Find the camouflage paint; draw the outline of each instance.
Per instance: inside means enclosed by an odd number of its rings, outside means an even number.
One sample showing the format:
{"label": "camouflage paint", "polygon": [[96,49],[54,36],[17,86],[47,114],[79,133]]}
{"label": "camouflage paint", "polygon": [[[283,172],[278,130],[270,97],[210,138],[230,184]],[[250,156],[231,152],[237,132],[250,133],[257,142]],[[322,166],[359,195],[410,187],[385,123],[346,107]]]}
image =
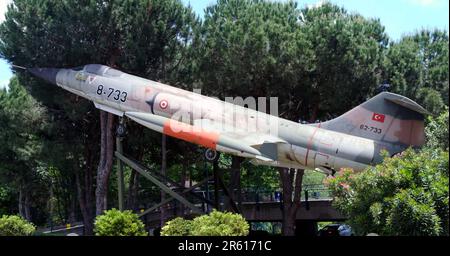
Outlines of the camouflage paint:
{"label": "camouflage paint", "polygon": [[358,171],[381,161],[380,151],[384,149],[392,155],[404,150],[409,146],[418,147],[424,144],[424,115],[428,113],[418,104],[403,96],[385,92],[379,94],[335,119],[318,124],[304,125],[195,93],[128,74],[103,65],[89,64],[80,69],[66,69],[40,68],[28,69],[31,73],[78,95],[93,101],[96,107],[120,116],[124,115],[141,124],[158,132],[212,149],[253,159],[252,163],[293,168],[308,168],[330,173],[344,167],[353,168]]}

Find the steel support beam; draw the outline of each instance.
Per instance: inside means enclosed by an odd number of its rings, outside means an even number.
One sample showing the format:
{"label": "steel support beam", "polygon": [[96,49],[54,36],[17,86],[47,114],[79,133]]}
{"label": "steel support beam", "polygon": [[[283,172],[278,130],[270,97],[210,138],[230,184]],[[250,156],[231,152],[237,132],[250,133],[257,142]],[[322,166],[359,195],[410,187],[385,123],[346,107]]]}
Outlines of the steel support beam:
{"label": "steel support beam", "polygon": [[214,185],[214,208],[215,208],[220,211],[220,207],[219,192],[219,178],[220,180],[219,174],[219,170],[218,161],[214,161],[213,164]]}
{"label": "steel support beam", "polygon": [[[139,214],[139,217],[143,216],[147,214],[168,203],[175,199],[172,197],[170,198],[168,198],[158,204],[153,206],[150,208]],[[212,179],[214,177],[207,177],[205,179],[193,186],[185,189],[181,194],[184,194],[189,192],[202,185]]]}
{"label": "steel support beam", "polygon": [[[179,189],[185,189],[187,188],[183,185],[174,181],[166,176],[161,175],[161,173],[154,171],[150,170],[132,158],[127,156],[124,157],[126,157],[131,161],[132,161],[138,166],[148,172],[156,178],[163,182],[167,183],[171,186],[174,186]],[[190,190],[190,194],[198,199],[203,201],[208,204],[213,205],[213,202],[207,198],[202,197],[194,193]],[[213,177],[209,178],[212,179],[212,178]]]}
{"label": "steel support beam", "polygon": [[[124,189],[125,191],[123,169],[122,161],[118,158],[117,159],[117,171],[118,191],[118,198],[119,210],[122,211],[124,210]],[[122,143],[122,139],[119,135],[116,137],[116,141],[117,153],[118,151],[121,155],[123,151]]]}
{"label": "steel support beam", "polygon": [[217,175],[218,173],[218,177],[217,180],[219,183],[218,185],[221,187],[226,197],[227,197],[232,208],[235,213],[241,213],[232,197],[232,196],[225,185],[222,178],[222,170],[219,169]]}
{"label": "steel support beam", "polygon": [[201,211],[198,208],[187,200],[182,196],[179,194],[175,192],[152,175],[147,172],[144,168],[142,168],[137,164],[133,161],[132,161],[120,153],[116,151],[115,156],[121,160],[123,162],[135,170],[139,173],[144,177],[149,180],[165,192],[189,208],[195,213],[199,213],[200,215]]}

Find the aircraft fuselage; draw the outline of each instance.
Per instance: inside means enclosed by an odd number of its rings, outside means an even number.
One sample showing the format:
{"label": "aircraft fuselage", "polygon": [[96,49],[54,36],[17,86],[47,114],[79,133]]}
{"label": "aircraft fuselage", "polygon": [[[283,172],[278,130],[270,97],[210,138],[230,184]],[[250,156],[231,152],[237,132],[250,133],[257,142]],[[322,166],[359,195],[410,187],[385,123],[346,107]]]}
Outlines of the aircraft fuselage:
{"label": "aircraft fuselage", "polygon": [[[386,149],[392,154],[400,150],[400,146],[393,144],[325,129],[319,124],[306,125],[209,97],[118,71],[102,65],[86,65],[82,70],[67,69],[59,69],[56,74],[56,84],[61,87],[93,102],[97,108],[101,109],[120,116],[124,115],[156,131],[219,151],[249,158],[256,164],[293,168],[303,168],[314,169],[329,173],[336,171],[342,168],[352,168],[358,172],[370,165],[378,163],[382,160],[380,154],[381,149]],[[205,130],[175,132],[173,127],[182,127],[184,123],[190,126],[203,126]],[[374,127],[374,133],[379,132]]]}

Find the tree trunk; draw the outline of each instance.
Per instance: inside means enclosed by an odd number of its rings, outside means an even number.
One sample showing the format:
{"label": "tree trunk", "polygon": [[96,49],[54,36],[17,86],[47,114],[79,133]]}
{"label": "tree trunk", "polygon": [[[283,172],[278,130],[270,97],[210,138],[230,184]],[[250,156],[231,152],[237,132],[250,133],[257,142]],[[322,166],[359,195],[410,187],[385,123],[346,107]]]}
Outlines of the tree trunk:
{"label": "tree trunk", "polygon": [[21,186],[19,190],[18,203],[18,208],[20,216],[24,217],[25,218],[24,208],[23,201],[23,190]]}
{"label": "tree trunk", "polygon": [[23,217],[25,214],[23,213],[22,194],[22,188],[19,188],[19,198],[17,200],[18,203],[17,208],[19,208],[19,215]]}
{"label": "tree trunk", "polygon": [[[232,156],[232,162],[230,172],[230,181],[228,187],[231,199],[237,204],[239,210],[240,209],[241,209],[240,205],[241,197],[241,178],[240,180],[241,172],[240,168],[241,166],[242,158],[241,158],[237,156]],[[226,209],[232,212],[232,208],[230,203],[227,199],[226,203],[227,201]]]}
{"label": "tree trunk", "polygon": [[[184,168],[183,167],[180,179],[180,184],[182,185],[182,189],[183,191],[186,187],[186,184],[188,172],[188,170],[190,167],[189,161],[186,161]],[[182,216],[182,218],[185,214],[185,207],[184,205],[180,203],[179,206],[179,213],[177,213],[177,216]]]}
{"label": "tree trunk", "polygon": [[24,204],[25,208],[24,209],[25,215],[25,219],[31,222],[32,221],[31,214],[31,199],[29,191],[26,190],[25,193],[25,200]]}
{"label": "tree trunk", "polygon": [[107,208],[107,203],[108,183],[110,175],[113,162],[114,138],[114,116],[110,113],[109,113],[100,110],[101,141],[100,146],[100,159],[97,170],[97,176],[96,199],[96,215],[101,215]]}
{"label": "tree trunk", "polygon": [[93,223],[95,214],[94,209],[94,196],[95,198],[94,191],[94,158],[90,156],[90,163],[87,169],[86,170],[84,177],[84,185],[85,183],[84,189],[85,197],[84,195],[85,201],[85,205],[86,213],[87,213],[84,219],[85,225],[85,235],[92,235],[93,233]]}
{"label": "tree trunk", "polygon": [[284,168],[279,168],[280,177],[283,189],[283,207],[282,212],[283,216],[282,227],[282,234],[286,236],[291,236],[295,235],[295,227],[296,215],[298,210],[300,206],[301,198],[301,188],[304,170],[300,169],[299,170]]}
{"label": "tree trunk", "polygon": [[320,95],[315,96],[317,97],[313,97],[313,105],[310,118],[309,121],[309,123],[315,123],[317,119],[320,105]]}
{"label": "tree trunk", "polygon": [[74,197],[71,197],[69,213],[68,220],[69,223],[74,223],[76,220],[76,200],[75,202]]}
{"label": "tree trunk", "polygon": [[31,221],[30,204],[30,196],[27,190],[22,187],[24,186],[21,186],[19,190],[19,206],[18,204],[19,210],[19,214],[25,219],[29,221]]}
{"label": "tree trunk", "polygon": [[[135,171],[137,170],[132,169],[131,170],[128,189],[126,201],[126,209],[136,210],[138,206],[137,204],[139,184],[139,173]],[[139,147],[136,153],[136,160],[140,162],[142,162],[144,157],[145,151],[145,145],[139,145]],[[144,130],[143,126],[139,126],[135,129],[130,130],[131,134],[129,135],[132,137],[139,137],[144,131]]]}
{"label": "tree trunk", "polygon": [[131,171],[129,183],[129,187],[127,196],[127,200],[126,208],[128,209],[135,210],[137,207],[136,203],[138,186],[138,179],[139,175],[133,168]]}
{"label": "tree trunk", "polygon": [[81,212],[83,218],[84,230],[84,235],[93,235],[93,217],[91,213],[91,209],[90,209],[86,199],[87,197],[86,189],[83,189],[80,179],[79,173],[76,173],[75,177],[76,179],[77,192],[78,196],[78,200]]}
{"label": "tree trunk", "polygon": [[[164,133],[162,136],[162,143],[161,152],[162,156],[161,169],[161,174],[162,176],[166,176],[167,161],[166,156],[166,136]],[[165,223],[166,217],[166,211],[165,209],[166,205],[164,205],[160,207],[161,216],[160,214],[160,223],[161,227],[163,227]],[[166,194],[161,189],[161,201],[164,201],[166,198]]]}

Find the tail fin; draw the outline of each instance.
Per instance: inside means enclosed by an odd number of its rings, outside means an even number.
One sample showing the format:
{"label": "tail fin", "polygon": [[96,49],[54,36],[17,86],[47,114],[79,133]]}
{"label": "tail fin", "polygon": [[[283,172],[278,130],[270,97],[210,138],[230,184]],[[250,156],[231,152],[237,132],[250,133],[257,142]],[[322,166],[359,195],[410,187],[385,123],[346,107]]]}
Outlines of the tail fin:
{"label": "tail fin", "polygon": [[320,124],[322,128],[361,137],[405,147],[410,146],[417,147],[423,145],[425,141],[424,126],[424,116],[429,113],[422,107],[415,102],[403,96],[387,92],[382,92],[367,101],[334,119]]}

